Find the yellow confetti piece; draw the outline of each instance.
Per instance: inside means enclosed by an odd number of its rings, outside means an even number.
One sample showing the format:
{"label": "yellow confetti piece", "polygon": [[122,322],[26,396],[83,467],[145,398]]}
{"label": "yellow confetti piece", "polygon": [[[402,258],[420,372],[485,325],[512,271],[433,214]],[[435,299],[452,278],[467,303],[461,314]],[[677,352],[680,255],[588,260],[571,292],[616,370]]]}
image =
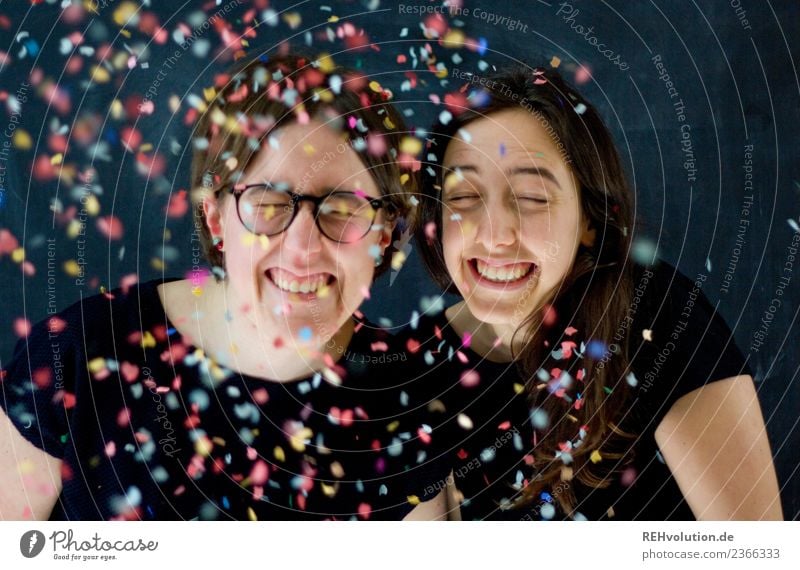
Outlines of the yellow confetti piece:
{"label": "yellow confetti piece", "polygon": [[406,173],[405,173],[401,175],[400,179],[401,185],[405,185],[410,179],[410,175]]}
{"label": "yellow confetti piece", "polygon": [[339,21],[339,17],[335,15],[333,15],[328,18],[328,22],[331,23],[335,23]]}
{"label": "yellow confetti piece", "polygon": [[514,383],[513,386],[514,393],[518,395],[523,393],[525,390],[525,386],[519,383]]}
{"label": "yellow confetti piece", "polygon": [[143,335],[142,334],[141,344],[143,348],[152,348],[156,346],[156,341],[154,337],[151,332],[145,331]]}
{"label": "yellow confetti piece", "polygon": [[91,216],[97,216],[100,212],[101,207],[98,198],[93,194],[89,194],[84,201],[84,206],[87,212]]}
{"label": "yellow confetti piece", "polygon": [[91,76],[91,81],[98,83],[107,83],[111,78],[110,74],[103,66],[99,65],[95,65],[92,69]]}
{"label": "yellow confetti piece", "polygon": [[329,295],[330,291],[330,288],[326,285],[322,285],[317,291],[317,297],[320,298],[325,298]]}
{"label": "yellow confetti piece", "polygon": [[442,40],[443,47],[450,49],[457,49],[463,47],[465,38],[464,33],[460,30],[455,29],[451,29],[444,37]]}
{"label": "yellow confetti piece", "polygon": [[396,126],[391,120],[388,116],[386,117],[385,117],[383,121],[383,125],[388,129],[393,131],[396,127]]}
{"label": "yellow confetti piece", "polygon": [[211,102],[216,96],[216,90],[215,87],[203,88],[203,93],[204,97],[207,102]]}
{"label": "yellow confetti piece", "polygon": [[21,150],[29,150],[32,146],[32,140],[30,135],[26,131],[22,129],[18,129],[15,133],[13,139],[13,143],[15,147]]}
{"label": "yellow confetti piece", "polygon": [[237,168],[238,164],[238,160],[237,158],[232,156],[233,157],[229,157],[225,162],[225,166],[229,169],[227,170],[233,171]]}
{"label": "yellow confetti piece", "polygon": [[321,483],[321,487],[323,494],[327,497],[334,497],[336,494],[336,487],[332,485],[328,485],[324,483]]}
{"label": "yellow confetti piece", "polygon": [[276,446],[274,449],[273,454],[276,460],[280,462],[284,462],[285,460],[285,453],[281,446]]}
{"label": "yellow confetti piece", "polygon": [[228,117],[225,123],[225,128],[229,133],[234,134],[239,134],[241,131],[241,126],[235,117]]}
{"label": "yellow confetti piece", "polygon": [[102,371],[106,368],[105,360],[101,357],[97,357],[89,361],[87,365],[88,370],[92,374],[96,374]]}
{"label": "yellow confetti piece", "polygon": [[201,456],[206,457],[211,454],[213,449],[214,445],[211,440],[207,437],[199,437],[195,443],[194,450],[195,448],[195,453]]}
{"label": "yellow confetti piece", "polygon": [[51,165],[58,165],[62,163],[63,159],[63,154],[59,153],[50,158]]}
{"label": "yellow confetti piece", "polygon": [[71,277],[77,277],[80,275],[81,271],[79,264],[74,260],[73,259],[66,261],[63,265],[63,269],[66,274]]}
{"label": "yellow confetti piece", "polygon": [[243,234],[241,237],[241,244],[248,247],[251,246],[255,243],[257,238],[256,234],[248,233],[247,234]]}
{"label": "yellow confetti piece", "polygon": [[292,12],[284,14],[283,18],[287,25],[293,30],[298,28],[302,23],[302,19],[301,15],[297,12]]}
{"label": "yellow confetti piece", "polygon": [[397,271],[401,269],[406,259],[406,254],[402,251],[395,251],[392,257],[391,266],[393,270]]}
{"label": "yellow confetti piece", "polygon": [[21,475],[25,475],[33,473],[35,470],[35,466],[33,462],[27,459],[22,459],[18,464],[18,470]]}
{"label": "yellow confetti piece", "polygon": [[336,65],[332,57],[327,53],[322,53],[318,59],[318,63],[320,71],[326,74],[331,73],[335,69]]}
{"label": "yellow confetti piece", "polygon": [[413,506],[419,505],[421,501],[418,496],[414,495],[411,495],[407,497],[407,502]]}
{"label": "yellow confetti piece", "polygon": [[389,433],[393,432],[399,427],[400,423],[399,421],[394,421],[389,424],[388,423],[387,428],[386,428]]}
{"label": "yellow confetti piece", "polygon": [[22,263],[25,259],[25,252],[24,248],[20,247],[12,251],[12,255],[11,256],[13,261],[17,263]]}
{"label": "yellow confetti piece", "polygon": [[311,156],[311,155],[315,154],[316,150],[313,145],[307,143],[303,145],[303,150],[307,156]]}
{"label": "yellow confetti piece", "polygon": [[133,2],[122,2],[114,12],[113,17],[114,22],[119,26],[123,26],[127,24],[131,18],[135,16],[137,12],[137,5]]}
{"label": "yellow confetti piece", "polygon": [[448,77],[449,73],[448,69],[444,67],[439,67],[435,73],[435,76],[439,79],[443,79]]}
{"label": "yellow confetti piece", "polygon": [[346,474],[342,466],[338,461],[334,461],[330,466],[330,471],[333,476],[337,478],[342,478]]}
{"label": "yellow confetti piece", "polygon": [[154,269],[159,270],[163,270],[165,267],[164,261],[160,258],[152,258],[151,261],[151,267]]}
{"label": "yellow confetti piece", "polygon": [[573,470],[571,467],[567,466],[562,466],[561,469],[561,480],[564,481],[571,481],[573,478]]}
{"label": "yellow confetti piece", "polygon": [[550,62],[551,67],[556,68],[560,67],[561,59],[554,55]]}
{"label": "yellow confetti piece", "polygon": [[421,141],[414,137],[404,137],[400,144],[400,148],[401,152],[413,155],[417,155],[421,151],[423,146]]}
{"label": "yellow confetti piece", "polygon": [[181,103],[180,98],[176,95],[171,95],[168,101],[169,108],[172,113],[176,113],[180,108]]}
{"label": "yellow confetti piece", "polygon": [[154,149],[153,148],[153,144],[151,143],[145,143],[140,146],[139,151],[144,153],[149,152]]}
{"label": "yellow confetti piece", "polygon": [[230,350],[231,354],[236,355],[240,353],[240,350],[237,344],[233,343],[229,345],[229,352]]}
{"label": "yellow confetti piece", "polygon": [[293,449],[298,452],[303,452],[306,448],[305,441],[310,439],[313,435],[313,431],[309,427],[304,427],[293,434],[290,438],[290,443]]}
{"label": "yellow confetti piece", "polygon": [[111,102],[110,108],[110,113],[113,119],[119,120],[124,117],[124,107],[121,101],[116,99]]}
{"label": "yellow confetti piece", "polygon": [[202,287],[198,286],[194,286],[191,291],[193,295],[197,297],[201,297],[203,293]]}
{"label": "yellow confetti piece", "polygon": [[247,512],[248,518],[251,522],[255,522],[258,521],[257,515],[256,514],[252,507],[248,507]]}
{"label": "yellow confetti piece", "polygon": [[594,463],[598,463],[603,460],[602,456],[598,450],[593,450],[590,456],[590,460]]}
{"label": "yellow confetti piece", "polygon": [[262,250],[266,251],[269,247],[270,243],[269,237],[265,235],[259,235],[258,240],[259,238],[259,243],[262,249]]}
{"label": "yellow confetti piece", "polygon": [[374,92],[379,93],[381,93],[383,90],[381,86],[378,82],[373,80],[369,84],[370,89]]}

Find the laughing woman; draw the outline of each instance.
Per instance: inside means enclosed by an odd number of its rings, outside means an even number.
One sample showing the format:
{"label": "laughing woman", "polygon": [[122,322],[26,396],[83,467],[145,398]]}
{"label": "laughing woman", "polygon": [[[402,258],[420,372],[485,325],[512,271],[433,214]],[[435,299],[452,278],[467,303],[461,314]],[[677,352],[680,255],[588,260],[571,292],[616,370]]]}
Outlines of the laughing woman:
{"label": "laughing woman", "polygon": [[553,71],[516,69],[493,76],[490,90],[470,93],[470,105],[445,125],[435,127],[427,158],[433,163],[424,187],[417,238],[429,270],[442,287],[463,298],[438,316],[422,320],[412,333],[431,362],[440,355],[423,384],[438,387],[429,396],[448,418],[434,432],[442,458],[451,462],[450,494],[464,519],[780,519],[782,515],[776,476],[751,373],[727,326],[701,292],[705,274],[692,281],[658,260],[640,266],[629,257],[635,226],[630,191],[611,137],[596,110]]}
{"label": "laughing woman", "polygon": [[401,519],[413,509],[398,475],[406,470],[400,396],[390,386],[391,372],[383,362],[398,358],[391,340],[357,312],[375,276],[388,265],[395,223],[409,208],[396,157],[404,122],[388,102],[389,94],[355,74],[340,70],[324,72],[308,59],[288,57],[251,63],[216,78],[217,91],[194,132],[193,186],[198,189],[196,222],[215,277],[150,281],[90,298],[35,326],[27,339],[20,342],[3,376],[0,421],[0,517],[11,519]]}

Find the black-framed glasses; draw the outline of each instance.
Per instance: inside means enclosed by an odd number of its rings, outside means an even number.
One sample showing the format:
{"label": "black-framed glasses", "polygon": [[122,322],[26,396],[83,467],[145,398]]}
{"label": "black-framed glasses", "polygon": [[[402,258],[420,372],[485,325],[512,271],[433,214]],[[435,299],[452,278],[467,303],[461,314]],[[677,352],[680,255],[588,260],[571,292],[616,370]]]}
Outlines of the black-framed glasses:
{"label": "black-framed glasses", "polygon": [[317,227],[325,237],[338,243],[353,243],[365,237],[372,227],[379,209],[385,208],[390,216],[393,211],[393,205],[384,198],[375,198],[359,192],[333,190],[320,196],[314,196],[295,193],[287,183],[261,183],[242,186],[233,186],[229,188],[236,200],[238,217],[246,229],[254,234],[271,237],[286,231],[299,213],[301,202],[306,201],[312,203],[314,219]]}

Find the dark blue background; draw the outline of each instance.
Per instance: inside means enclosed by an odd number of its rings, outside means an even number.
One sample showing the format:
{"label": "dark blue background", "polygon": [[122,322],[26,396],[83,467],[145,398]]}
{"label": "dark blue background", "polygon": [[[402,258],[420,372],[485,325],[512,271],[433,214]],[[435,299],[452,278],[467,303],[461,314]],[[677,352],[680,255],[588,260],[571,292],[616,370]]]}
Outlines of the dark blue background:
{"label": "dark blue background", "polygon": [[[431,71],[436,65],[481,73],[486,65],[501,65],[516,61],[547,65],[555,54],[566,77],[574,81],[578,62],[592,69],[592,78],[578,87],[600,109],[614,133],[637,193],[637,215],[644,222],[642,236],[658,247],[658,254],[692,277],[708,274],[703,290],[727,320],[754,369],[780,480],[786,518],[800,517],[798,430],[800,391],[798,380],[798,264],[762,346],[756,351],[752,341],[775,295],[795,230],[787,220],[799,218],[800,81],[797,70],[800,15],[796,2],[741,1],[749,29],[737,18],[735,1],[671,2],[571,2],[574,18],[565,21],[569,8],[556,2],[466,1],[463,7],[518,19],[528,30],[510,31],[473,15],[450,18],[450,24],[485,46],[478,50],[446,48],[422,33],[420,16],[400,13],[399,3],[366,0],[316,3],[272,2],[274,10],[296,12],[300,21],[293,30],[291,17],[277,16],[276,25],[262,24],[245,49],[250,53],[273,49],[286,39],[292,47],[306,46],[336,54],[348,45],[325,39],[325,29],[338,30],[346,21],[365,31],[374,47],[335,56],[337,62],[358,67],[394,91],[412,127],[426,129],[441,110],[428,97],[456,89],[458,81],[443,82]],[[226,2],[156,3],[142,12],[154,12],[167,34],[167,43],[147,45],[147,68],[113,70],[109,83],[89,83],[87,69],[94,58],[86,56],[80,73],[65,72],[66,57],[58,49],[63,36],[85,29],[87,46],[111,45],[114,53],[144,45],[153,38],[130,25],[131,37],[122,36],[113,18],[125,1],[100,2],[99,15],[65,23],[57,6],[19,2],[0,2],[0,6],[0,93],[14,94],[36,69],[67,93],[72,105],[62,113],[48,104],[41,84],[28,88],[27,100],[16,114],[5,108],[0,116],[0,146],[12,119],[33,138],[32,150],[11,150],[2,181],[0,226],[16,236],[37,273],[23,277],[20,264],[7,255],[0,257],[2,292],[0,299],[0,359],[7,359],[17,339],[13,323],[23,317],[34,323],[48,315],[48,239],[54,240],[57,282],[52,298],[59,310],[103,287],[116,288],[124,275],[138,274],[140,280],[185,274],[191,267],[190,217],[167,218],[164,211],[171,194],[188,187],[190,131],[184,121],[189,93],[199,95],[230,58],[219,57],[220,31],[211,27],[200,36],[211,44],[207,54],[186,51],[156,91],[154,115],[145,117],[108,115],[112,101],[146,93],[169,56],[179,47],[172,35],[180,23],[196,25]],[[92,157],[92,148],[73,141],[64,161],[80,170],[92,165],[98,172],[100,215],[115,214],[126,228],[122,241],[107,241],[91,217],[86,230],[86,281],[82,287],[63,271],[63,263],[77,257],[77,244],[49,208],[55,197],[66,207],[77,206],[78,179],[41,182],[30,175],[35,156],[53,157],[46,138],[59,120],[69,134],[76,118],[94,114],[101,121],[95,137],[105,145],[106,158]],[[391,285],[388,276],[379,282],[364,310],[370,317],[403,326],[412,312],[438,295],[413,254]],[[652,58],[659,54],[685,105],[697,166],[697,181],[689,183],[682,162],[680,125]],[[136,171],[136,157],[120,145],[120,129],[134,124],[166,162],[165,174],[150,178]],[[744,145],[753,144],[753,202],[738,261],[733,262],[744,197]],[[625,72],[610,62],[573,26],[593,27],[592,34],[630,66]],[[264,10],[244,1],[227,17],[232,34],[243,33],[248,9],[264,20]],[[429,44],[431,59],[412,68],[412,56]],[[183,100],[180,110],[172,115],[167,104],[173,95]],[[401,90],[413,70],[417,88]],[[726,271],[733,275],[728,292],[721,290]],[[407,63],[397,63],[398,53],[407,55]],[[151,261],[163,259],[163,270]],[[454,53],[464,59],[455,65]]]}

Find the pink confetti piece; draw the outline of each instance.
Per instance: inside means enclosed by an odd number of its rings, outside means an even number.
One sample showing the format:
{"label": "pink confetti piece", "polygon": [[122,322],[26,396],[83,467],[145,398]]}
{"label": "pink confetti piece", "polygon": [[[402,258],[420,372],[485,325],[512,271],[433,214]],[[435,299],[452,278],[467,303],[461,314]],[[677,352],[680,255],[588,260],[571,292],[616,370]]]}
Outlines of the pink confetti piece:
{"label": "pink confetti piece", "polygon": [[97,219],[97,227],[100,232],[110,240],[120,240],[123,236],[123,229],[121,221],[116,217],[112,215],[101,217]]}
{"label": "pink confetti piece", "polygon": [[18,318],[14,320],[13,328],[16,335],[21,338],[26,338],[30,334],[32,326],[29,320],[24,318]]}
{"label": "pink confetti piece", "polygon": [[480,382],[480,375],[473,369],[471,369],[463,372],[460,378],[460,382],[463,386],[468,388],[477,386]]}

